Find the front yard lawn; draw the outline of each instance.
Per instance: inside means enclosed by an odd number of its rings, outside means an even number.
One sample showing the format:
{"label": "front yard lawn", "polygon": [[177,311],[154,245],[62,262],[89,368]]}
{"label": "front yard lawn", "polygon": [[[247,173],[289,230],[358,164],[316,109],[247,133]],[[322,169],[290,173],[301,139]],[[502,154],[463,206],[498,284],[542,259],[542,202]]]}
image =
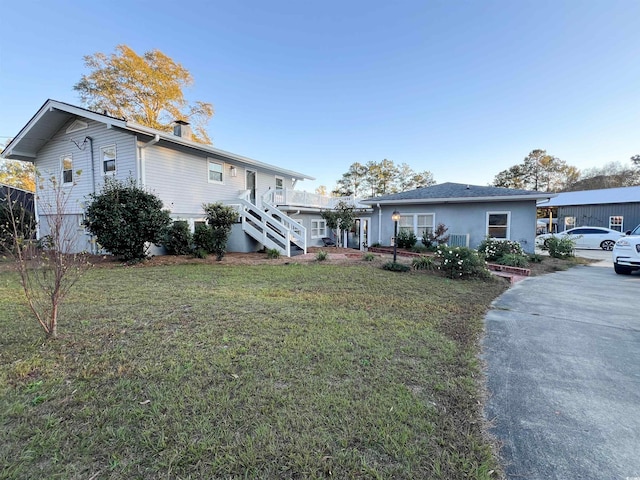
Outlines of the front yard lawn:
{"label": "front yard lawn", "polygon": [[171,265],[151,267],[96,268],[84,276],[61,309],[58,340],[46,341],[24,304],[15,274],[0,271],[0,478],[120,479],[125,478],[334,478],[339,479],[494,478],[499,467],[483,431],[478,338],[489,303],[505,289],[505,281],[454,281],[420,273],[398,274],[368,265],[291,264],[287,265]]}

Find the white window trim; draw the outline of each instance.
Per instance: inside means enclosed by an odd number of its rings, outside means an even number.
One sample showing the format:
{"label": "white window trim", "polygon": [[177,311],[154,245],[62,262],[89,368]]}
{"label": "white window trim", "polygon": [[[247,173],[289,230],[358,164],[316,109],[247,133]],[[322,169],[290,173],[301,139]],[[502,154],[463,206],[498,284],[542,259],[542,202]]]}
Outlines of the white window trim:
{"label": "white window trim", "polygon": [[[310,222],[311,228],[310,227],[311,232],[311,238],[314,239],[327,237],[327,229],[326,220],[321,218],[316,218],[318,219],[311,219],[311,224]],[[318,225],[320,225],[320,221],[324,226],[321,228],[320,226],[316,227],[313,226],[316,221]],[[314,230],[318,230],[318,234],[316,235],[313,234]],[[321,229],[324,233],[320,233]]]}
{"label": "white window trim", "polygon": [[[61,184],[64,186],[69,186],[73,185],[73,179],[74,175],[73,166],[73,156],[71,153],[67,153],[60,156],[60,168]],[[64,179],[64,160],[67,158],[71,159],[71,176],[72,178],[70,182],[65,182]]]}
{"label": "white window trim", "polygon": [[[117,153],[117,144],[111,144],[105,145],[100,147],[100,154],[101,170],[102,176],[115,176],[117,172],[118,168]],[[114,161],[115,169],[112,171],[105,171],[104,150],[109,148],[113,148],[115,152]]]}
{"label": "white window trim", "polygon": [[619,227],[620,225],[620,232],[624,232],[624,216],[620,215],[614,215],[609,217],[609,229],[614,229],[613,226],[612,220],[615,218],[615,219],[620,218],[621,220]]}
{"label": "white window trim", "polygon": [[491,215],[502,215],[507,214],[507,226],[506,224],[507,229],[505,238],[490,237],[497,240],[510,240],[511,238],[510,229],[511,231],[511,211],[486,211],[486,222],[485,220],[486,227],[486,236],[489,237],[489,224],[489,219]]}
{"label": "white window trim", "polygon": [[[433,220],[431,226],[433,232],[435,230],[436,222],[436,216],[435,212],[426,212],[406,213],[400,212],[400,217],[413,217],[412,224],[413,231],[414,235],[418,236],[418,227],[419,229],[418,220],[418,216],[431,216]],[[402,228],[411,228],[408,226],[402,226],[399,222],[398,229],[399,233]]]}
{"label": "white window trim", "polygon": [[[207,158],[207,175],[208,183],[224,185],[225,177],[225,163],[211,158]],[[210,176],[210,164],[215,164],[221,166],[221,172],[222,180],[212,180]]]}

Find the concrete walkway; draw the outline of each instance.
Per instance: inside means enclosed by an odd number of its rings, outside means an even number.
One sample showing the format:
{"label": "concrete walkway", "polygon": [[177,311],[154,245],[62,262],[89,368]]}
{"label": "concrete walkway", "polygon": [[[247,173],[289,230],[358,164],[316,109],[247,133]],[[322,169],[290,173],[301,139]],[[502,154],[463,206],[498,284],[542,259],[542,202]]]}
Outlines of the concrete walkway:
{"label": "concrete walkway", "polygon": [[589,266],[575,267],[567,271],[522,280],[496,300],[486,317],[486,336],[483,344],[489,392],[485,413],[494,426],[492,432],[502,444],[501,451],[508,479],[640,479],[640,275],[623,276],[614,274],[609,252],[603,252],[602,261]]}

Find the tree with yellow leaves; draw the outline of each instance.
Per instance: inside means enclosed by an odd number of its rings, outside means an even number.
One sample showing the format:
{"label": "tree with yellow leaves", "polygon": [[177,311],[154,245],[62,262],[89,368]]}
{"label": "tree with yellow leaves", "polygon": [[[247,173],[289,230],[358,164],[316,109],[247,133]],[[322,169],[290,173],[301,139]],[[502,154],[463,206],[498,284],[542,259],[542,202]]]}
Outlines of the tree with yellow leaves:
{"label": "tree with yellow leaves", "polygon": [[193,140],[202,143],[212,143],[205,128],[214,112],[212,104],[199,101],[190,104],[184,96],[183,88],[193,85],[193,78],[188,70],[157,49],[145,52],[141,57],[127,45],[118,45],[115,52],[110,55],[98,53],[84,57],[85,65],[92,71],[87,75],[83,75],[81,79],[73,88],[80,93],[81,101],[91,110],[101,112],[106,111],[113,116],[126,119],[158,130],[171,131],[173,120],[188,120],[193,126]]}

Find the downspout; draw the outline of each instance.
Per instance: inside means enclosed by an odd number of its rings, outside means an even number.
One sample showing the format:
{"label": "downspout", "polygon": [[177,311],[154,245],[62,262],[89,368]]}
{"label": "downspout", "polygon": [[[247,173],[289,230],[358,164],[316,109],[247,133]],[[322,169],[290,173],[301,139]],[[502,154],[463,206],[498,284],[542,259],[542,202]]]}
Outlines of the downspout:
{"label": "downspout", "polygon": [[381,234],[382,216],[382,212],[381,207],[379,203],[377,203],[377,207],[379,211],[378,216],[379,216],[378,221],[378,244],[382,245],[381,240]]}
{"label": "downspout", "polygon": [[[90,149],[90,168],[92,184],[92,193],[94,196],[96,192],[95,169],[94,161],[93,142],[93,138],[87,135],[86,139],[89,143]],[[94,235],[90,233],[90,243],[91,253],[94,254],[97,252]]]}

